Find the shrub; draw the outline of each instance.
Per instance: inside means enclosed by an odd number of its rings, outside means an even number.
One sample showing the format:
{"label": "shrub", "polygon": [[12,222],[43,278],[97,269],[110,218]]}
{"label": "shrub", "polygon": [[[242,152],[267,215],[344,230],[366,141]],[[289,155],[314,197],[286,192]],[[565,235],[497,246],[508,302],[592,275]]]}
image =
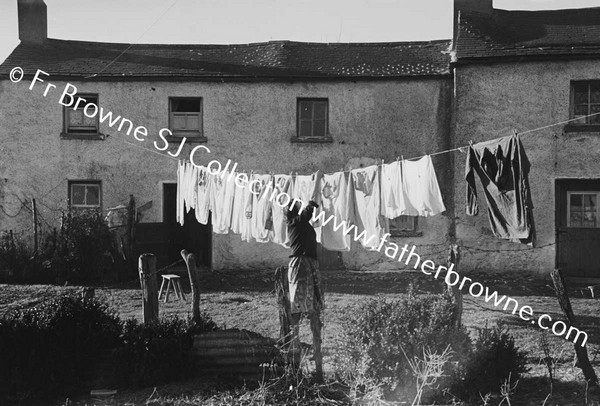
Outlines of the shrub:
{"label": "shrub", "polygon": [[0,280],[5,280],[24,281],[35,265],[37,265],[33,257],[33,252],[21,235],[5,232],[0,235]]}
{"label": "shrub", "polygon": [[370,381],[382,385],[387,396],[400,395],[411,399],[414,394],[414,378],[406,358],[412,359],[416,356],[422,356],[425,346],[440,353],[450,344],[457,359],[461,359],[469,350],[470,341],[464,329],[455,327],[455,308],[449,296],[445,294],[416,296],[411,287],[407,297],[397,300],[389,300],[382,297],[365,302],[354,309],[349,310],[343,322],[343,337],[337,358],[344,379],[351,381],[358,379],[364,382]]}
{"label": "shrub", "polygon": [[117,316],[111,312],[106,304],[96,299],[83,299],[78,296],[66,295],[46,302],[34,308],[12,312],[0,320],[0,394],[10,397],[20,396],[27,397],[45,397],[71,390],[79,390],[79,386],[93,369],[93,362],[99,351],[113,347],[118,343],[121,324]]}
{"label": "shrub", "polygon": [[109,229],[100,212],[93,210],[80,210],[70,212],[63,217],[63,222],[52,253],[47,253],[48,259],[47,266],[52,269],[59,278],[77,281],[87,281],[97,279],[110,267],[112,262],[110,258],[111,238]]}
{"label": "shrub", "polygon": [[96,280],[105,274],[107,269],[112,268],[112,260],[110,253],[112,239],[108,226],[98,211],[94,210],[78,210],[64,214],[61,228],[59,232],[47,233],[40,236],[40,243],[37,252],[20,236],[7,233],[3,233],[0,237],[0,280],[35,283],[44,283],[67,280],[78,282]]}
{"label": "shrub", "polygon": [[514,339],[505,328],[499,325],[489,329],[487,325],[480,330],[474,344],[473,350],[461,367],[451,390],[452,394],[456,395],[463,400],[471,400],[480,399],[478,394],[484,395],[491,392],[498,392],[501,385],[510,375],[511,382],[517,381],[522,373],[526,372],[526,353],[521,351],[516,347]]}
{"label": "shrub", "polygon": [[207,314],[201,314],[201,323],[194,323],[189,319],[170,318],[147,324],[142,324],[132,318],[125,322],[121,336],[122,344],[117,353],[118,355],[116,369],[120,378],[120,382],[126,385],[151,385],[191,376],[195,365],[192,349],[193,341],[193,334],[216,330],[217,326]]}

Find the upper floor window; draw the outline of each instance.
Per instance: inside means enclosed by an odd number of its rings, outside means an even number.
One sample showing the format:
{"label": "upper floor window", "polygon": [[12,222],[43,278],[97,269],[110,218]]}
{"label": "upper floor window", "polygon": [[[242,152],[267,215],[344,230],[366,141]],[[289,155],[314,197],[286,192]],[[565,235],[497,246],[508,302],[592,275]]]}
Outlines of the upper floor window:
{"label": "upper floor window", "polygon": [[100,181],[69,181],[69,206],[72,208],[95,209],[101,208],[101,185]]}
{"label": "upper floor window", "polygon": [[[78,94],[73,97],[76,102],[69,107],[64,107],[64,125],[63,136],[77,138],[97,138],[99,135],[99,121],[97,109],[93,108],[92,103],[98,107],[99,94]],[[87,104],[91,106],[86,108]]]}
{"label": "upper floor window", "polygon": [[307,99],[299,98],[297,102],[297,136],[301,138],[324,138],[329,136],[328,115],[328,99],[323,98],[315,99]]}
{"label": "upper floor window", "polygon": [[203,132],[202,111],[202,98],[176,97],[169,98],[169,128],[174,136],[197,137],[201,137]]}
{"label": "upper floor window", "polygon": [[589,125],[600,125],[600,81],[587,81],[583,82],[573,82],[572,86],[571,109],[571,118],[577,120],[572,122],[572,125],[582,126]]}

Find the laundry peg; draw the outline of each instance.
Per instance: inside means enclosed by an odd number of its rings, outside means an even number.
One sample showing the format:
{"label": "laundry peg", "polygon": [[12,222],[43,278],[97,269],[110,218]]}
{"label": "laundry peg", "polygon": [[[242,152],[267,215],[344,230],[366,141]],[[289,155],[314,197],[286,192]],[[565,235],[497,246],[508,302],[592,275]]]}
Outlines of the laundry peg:
{"label": "laundry peg", "polygon": [[518,134],[517,129],[513,129],[513,134],[514,136],[518,136]]}

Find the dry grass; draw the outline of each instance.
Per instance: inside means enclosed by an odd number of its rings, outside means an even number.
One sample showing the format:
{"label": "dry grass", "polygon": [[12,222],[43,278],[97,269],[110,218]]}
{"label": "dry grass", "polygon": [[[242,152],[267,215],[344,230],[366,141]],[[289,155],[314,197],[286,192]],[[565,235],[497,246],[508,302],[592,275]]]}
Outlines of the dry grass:
{"label": "dry grass", "polygon": [[[465,296],[463,322],[471,332],[485,325],[501,321],[509,325],[519,347],[527,351],[530,371],[520,382],[511,404],[535,404],[558,405],[585,404],[585,389],[581,372],[572,365],[574,352],[572,344],[560,338],[549,335],[550,350],[557,363],[553,395],[546,400],[550,388],[546,367],[541,360],[545,357],[539,342],[539,329],[522,321],[516,316],[487,304],[483,300]],[[232,271],[203,275],[201,305],[219,325],[250,330],[266,336],[276,337],[279,329],[271,272]],[[341,332],[341,318],[349,307],[378,293],[393,298],[404,294],[410,282],[415,283],[418,292],[440,292],[444,286],[420,273],[381,273],[323,272],[326,295],[326,309],[324,314],[323,349],[326,373],[331,375],[337,339]],[[530,305],[537,314],[548,313],[556,320],[562,317],[549,280],[529,277],[519,273],[497,276],[482,273],[469,276],[502,294],[510,295],[524,305]],[[44,285],[0,285],[0,315],[12,308],[33,306],[43,300],[75,287],[60,287]],[[594,366],[600,364],[600,301],[584,297],[572,286],[572,304],[582,326],[589,334],[588,352]],[[141,318],[141,297],[138,282],[133,282],[107,288],[97,287],[97,296],[106,299],[120,314],[122,318]],[[164,399],[165,403],[148,403],[153,405],[164,404],[191,405],[215,391],[215,387],[194,381],[160,387],[152,398]],[[190,298],[186,302],[180,301],[160,302],[160,315],[188,315]],[[145,404],[155,388],[120,393],[120,401],[132,404]],[[311,342],[310,330],[306,320],[301,327],[301,337],[304,342]],[[189,287],[184,282],[184,290],[189,293]]]}

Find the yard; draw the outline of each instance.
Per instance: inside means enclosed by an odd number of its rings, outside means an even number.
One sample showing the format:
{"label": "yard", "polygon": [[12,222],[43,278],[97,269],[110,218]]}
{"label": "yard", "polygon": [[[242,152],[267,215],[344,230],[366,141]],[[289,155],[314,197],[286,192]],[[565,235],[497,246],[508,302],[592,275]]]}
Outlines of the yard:
{"label": "yard", "polygon": [[[270,271],[227,271],[204,275],[202,281],[201,307],[221,326],[251,330],[266,336],[277,337],[279,327]],[[440,292],[444,285],[420,273],[378,273],[338,271],[322,273],[326,296],[326,309],[324,315],[323,348],[326,373],[332,375],[332,364],[337,338],[341,330],[340,317],[352,306],[363,300],[378,294],[393,298],[404,294],[411,281],[419,293]],[[540,329],[522,321],[516,316],[495,308],[481,299],[464,296],[463,322],[473,336],[481,326],[502,321],[508,325],[519,347],[527,352],[529,372],[519,383],[513,404],[543,404],[549,392],[546,366],[541,362],[545,356],[540,346]],[[547,313],[554,319],[561,319],[562,315],[549,279],[536,278],[517,273],[497,275],[478,273],[470,276],[484,285],[517,299],[520,305],[530,305],[536,314]],[[561,405],[584,404],[586,396],[583,376],[578,368],[573,367],[573,344],[548,334],[552,356],[558,360],[554,393],[544,404]],[[143,404],[151,397],[150,404],[177,404],[167,402],[174,396],[182,402],[185,396],[205,396],[215,389],[204,383],[190,381],[161,387],[119,392],[119,404]],[[600,363],[600,318],[598,314],[599,305],[597,301],[583,295],[580,287],[570,285],[569,289],[573,308],[582,329],[589,334],[588,351],[590,359],[597,370]],[[29,307],[67,290],[80,288],[70,286],[60,287],[48,285],[0,285],[0,314],[17,307]],[[104,299],[124,318],[141,318],[141,295],[138,283],[133,282],[109,287],[97,287],[96,296]],[[160,302],[160,316],[189,314],[189,297],[187,302],[171,300],[167,303]],[[304,321],[301,331],[302,341],[310,343],[311,339],[308,323]],[[184,291],[189,292],[189,285],[184,282]]]}

